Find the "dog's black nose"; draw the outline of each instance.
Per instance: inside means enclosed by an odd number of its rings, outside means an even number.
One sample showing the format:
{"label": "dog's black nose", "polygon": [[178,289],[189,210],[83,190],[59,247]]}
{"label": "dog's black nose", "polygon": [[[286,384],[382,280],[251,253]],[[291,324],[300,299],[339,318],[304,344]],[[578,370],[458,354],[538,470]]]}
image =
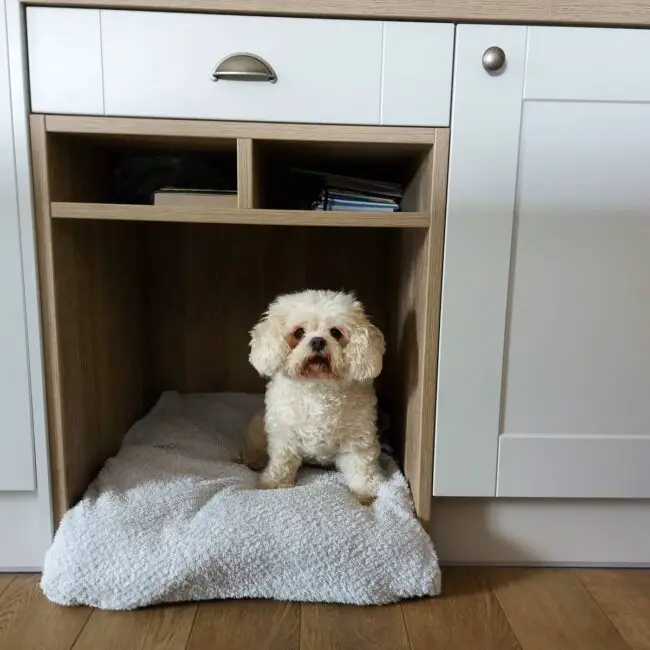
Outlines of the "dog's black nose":
{"label": "dog's black nose", "polygon": [[315,337],[311,339],[310,344],[311,349],[315,352],[321,352],[325,349],[326,345],[326,340],[321,337]]}

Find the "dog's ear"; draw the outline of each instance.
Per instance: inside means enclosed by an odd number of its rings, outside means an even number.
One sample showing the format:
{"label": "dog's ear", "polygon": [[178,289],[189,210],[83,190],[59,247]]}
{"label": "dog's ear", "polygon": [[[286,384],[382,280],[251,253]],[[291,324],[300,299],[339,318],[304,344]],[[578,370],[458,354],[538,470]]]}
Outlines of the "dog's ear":
{"label": "dog's ear", "polygon": [[381,372],[383,364],[383,357],[386,347],[384,335],[379,328],[367,321],[365,321],[351,330],[348,344],[345,350],[348,361],[350,378],[356,381],[363,382],[372,380],[378,377]]}
{"label": "dog's ear", "polygon": [[249,362],[262,377],[272,377],[281,367],[284,359],[290,350],[285,338],[281,325],[277,318],[267,312],[251,331]]}

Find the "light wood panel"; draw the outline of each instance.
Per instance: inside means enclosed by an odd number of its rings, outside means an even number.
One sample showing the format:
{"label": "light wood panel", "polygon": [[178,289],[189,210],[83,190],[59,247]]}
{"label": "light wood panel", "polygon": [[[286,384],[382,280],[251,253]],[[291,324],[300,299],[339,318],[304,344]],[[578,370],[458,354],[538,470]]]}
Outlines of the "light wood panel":
{"label": "light wood panel", "polygon": [[[266,225],[325,226],[346,227],[427,228],[430,220],[429,214],[422,212],[399,212],[395,213],[373,212],[319,212],[304,210],[239,209],[235,211],[205,206],[165,206],[86,203],[54,202],[51,206],[52,217],[56,219],[132,221],[145,221]],[[247,196],[244,200],[252,200],[252,192]]]}
{"label": "light wood panel", "polygon": [[[249,14],[328,17],[404,19],[456,22],[472,22],[541,24],[650,26],[650,6],[643,0],[625,0],[621,3],[614,0],[551,0],[501,0],[498,4],[488,0],[362,0],[352,3],[345,0],[319,0],[306,3],[299,0],[252,0],[246,3],[239,0],[66,0],[66,6],[96,6],[129,9],[166,9],[174,11],[192,11]],[[59,5],[61,0],[24,0],[26,4]]]}
{"label": "light wood panel", "polygon": [[443,571],[442,595],[433,599],[424,599],[402,605],[412,650],[430,650],[434,648],[443,648],[451,650],[487,649],[494,650],[522,650],[495,596],[492,592],[484,576],[482,571],[466,568],[448,568]]}
{"label": "light wood panel", "polygon": [[239,601],[218,602],[200,605],[198,613],[186,650],[203,650],[207,648],[214,650],[297,650],[300,646],[300,604],[250,600],[245,602]]}
{"label": "light wood panel", "polygon": [[39,283],[43,337],[44,369],[45,376],[48,429],[48,438],[53,516],[54,520],[59,519],[68,503],[68,493],[67,482],[63,474],[66,463],[66,447],[63,435],[64,419],[60,392],[61,382],[61,372],[59,356],[57,352],[59,335],[56,315],[54,263],[52,245],[50,201],[51,201],[48,164],[47,136],[45,130],[45,120],[43,116],[31,116],[30,124],[34,197],[35,225],[39,274]]}
{"label": "light wood panel", "polygon": [[249,138],[239,138],[237,141],[237,177],[238,207],[240,210],[245,209],[250,209],[256,207],[254,202],[256,175],[254,172],[253,147],[253,141]]}
{"label": "light wood panel", "polygon": [[11,574],[0,574],[0,596],[11,583],[14,580],[15,576]]}
{"label": "light wood panel", "polygon": [[489,574],[495,592],[513,630],[525,650],[593,650],[600,647],[609,650],[628,650],[629,646],[576,576],[569,572],[558,570],[539,570],[511,569]]}
{"label": "light wood panel", "polygon": [[369,607],[363,608],[329,604],[302,604],[302,611],[300,645],[301,650],[341,650],[347,648],[358,650],[409,650],[409,642],[400,605],[389,605],[381,607]]}
{"label": "light wood panel", "polygon": [[401,398],[400,414],[402,415],[404,471],[409,482],[419,518],[429,519],[431,509],[433,452],[436,401],[437,361],[441,294],[447,169],[449,150],[448,130],[438,130],[434,147],[425,158],[405,196],[406,206],[429,211],[431,221],[428,232],[404,232],[402,238],[396,334],[395,340],[400,380],[398,388]]}
{"label": "light wood panel", "polygon": [[345,142],[399,144],[433,144],[435,137],[436,128],[346,125],[294,124],[245,122],[230,122],[187,120],[51,115],[47,115],[45,119],[47,132],[122,136],[126,135],[149,136],[157,139],[170,137],[179,138],[249,138],[257,140],[310,141],[319,142]]}
{"label": "light wood panel", "polygon": [[601,569],[579,570],[576,575],[595,599],[611,621],[621,633],[628,644],[635,650],[650,650],[650,573],[646,570],[635,570],[631,569],[615,571]]}
{"label": "light wood panel", "polygon": [[107,458],[117,452],[126,429],[143,413],[145,406],[143,401],[142,298],[136,233],[130,224],[111,224],[104,222],[84,222],[63,221],[53,224],[52,233],[56,283],[56,306],[59,336],[57,344],[61,367],[61,380],[59,396],[62,402],[63,426],[60,432],[54,431],[49,435],[61,435],[65,441],[65,463],[66,505],[70,505],[80,498]]}
{"label": "light wood panel", "polygon": [[[81,496],[106,459],[116,452],[126,429],[143,411],[142,300],[136,232],[132,224],[112,224],[107,222],[51,221],[49,197],[54,194],[67,194],[77,167],[67,156],[72,152],[69,148],[49,148],[42,117],[32,117],[31,127],[36,215],[46,371],[49,429],[55,522]],[[77,173],[84,174],[82,164]]]}
{"label": "light wood panel", "polygon": [[[390,262],[394,245],[391,231],[375,229],[345,229],[273,227],[251,229],[243,226],[161,224],[149,224],[144,232],[148,318],[146,327],[148,343],[149,375],[153,397],[163,390],[198,391],[232,390],[261,393],[265,384],[248,362],[249,331],[269,304],[278,294],[310,288],[324,288],[354,290],[367,307],[374,320],[389,336],[389,315],[395,298],[386,292],[392,267]],[[391,376],[387,374],[378,383],[390,385]]]}
{"label": "light wood panel", "polygon": [[84,607],[70,608],[62,608],[46,600],[39,587],[39,577],[32,575],[18,576],[0,596],[0,650],[69,650],[86,623],[92,610]]}
{"label": "light wood panel", "polygon": [[[148,290],[148,345],[149,373],[153,399],[162,391],[171,389],[183,392],[207,392],[229,390],[263,393],[264,383],[247,361],[249,332],[272,297],[272,291],[266,290],[261,281],[269,254],[264,241],[265,232],[250,232],[243,226],[222,226],[162,224],[147,228],[145,241],[146,279]],[[293,280],[298,287],[299,277]]]}
{"label": "light wood panel", "polygon": [[198,606],[194,604],[184,604],[171,607],[161,607],[145,609],[128,612],[94,611],[74,646],[74,650],[115,650],[119,649],[156,650],[185,650],[195,618]]}

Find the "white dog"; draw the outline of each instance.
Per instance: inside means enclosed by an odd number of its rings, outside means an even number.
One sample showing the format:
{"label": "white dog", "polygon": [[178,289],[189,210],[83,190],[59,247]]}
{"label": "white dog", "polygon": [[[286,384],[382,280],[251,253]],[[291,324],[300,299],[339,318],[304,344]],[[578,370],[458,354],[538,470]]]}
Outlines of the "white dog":
{"label": "white dog", "polygon": [[372,381],[381,373],[385,343],[384,336],[378,328],[369,322],[362,305],[353,295],[338,292],[309,290],[280,296],[271,305],[251,332],[249,361],[261,375],[270,378],[266,391],[264,417],[256,416],[249,429],[243,460],[254,469],[264,469],[260,479],[260,487],[269,489],[294,486],[299,467],[304,462],[335,466],[341,471],[350,490],[363,503],[369,503],[376,497],[382,478],[379,462],[380,448],[377,431],[377,401]]}

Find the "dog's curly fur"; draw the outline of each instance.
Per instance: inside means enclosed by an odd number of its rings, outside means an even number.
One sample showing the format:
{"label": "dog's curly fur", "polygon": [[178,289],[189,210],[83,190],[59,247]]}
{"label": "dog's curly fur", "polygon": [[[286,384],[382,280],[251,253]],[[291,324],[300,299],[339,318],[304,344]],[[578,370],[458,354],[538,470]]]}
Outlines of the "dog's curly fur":
{"label": "dog's curly fur", "polygon": [[271,304],[251,333],[249,361],[261,375],[270,378],[266,391],[264,416],[255,417],[249,428],[243,461],[256,470],[264,468],[260,480],[261,488],[280,488],[294,485],[298,470],[303,462],[336,466],[342,473],[351,492],[363,503],[370,503],[377,494],[382,478],[379,462],[380,448],[377,432],[377,402],[372,381],[381,373],[385,344],[383,333],[367,319],[363,305],[351,294],[331,291],[310,290],[280,296]]}

